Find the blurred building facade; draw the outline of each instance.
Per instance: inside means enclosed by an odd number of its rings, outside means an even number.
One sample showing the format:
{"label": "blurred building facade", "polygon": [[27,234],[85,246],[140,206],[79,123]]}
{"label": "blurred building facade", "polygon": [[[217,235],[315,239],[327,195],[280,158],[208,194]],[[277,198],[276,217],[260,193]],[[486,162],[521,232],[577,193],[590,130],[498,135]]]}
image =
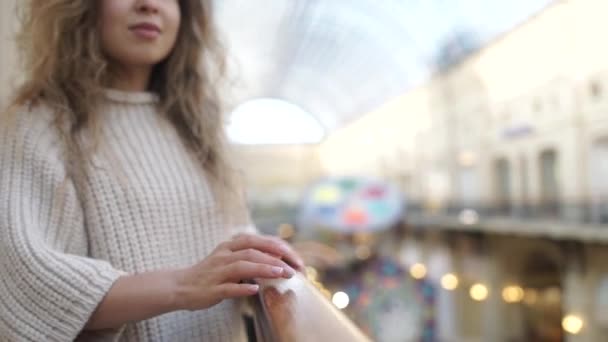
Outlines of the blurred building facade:
{"label": "blurred building facade", "polygon": [[[505,34],[460,63],[437,74],[428,82],[333,134],[321,145],[319,151],[322,164],[330,174],[365,173],[389,178],[402,186],[410,205],[406,219],[424,232],[413,239],[421,246],[417,262],[432,266],[438,259],[450,261],[439,268],[461,276],[462,290],[451,293],[438,305],[447,305],[458,323],[444,326],[443,337],[447,340],[507,341],[538,340],[599,341],[607,332],[605,318],[608,269],[603,261],[607,255],[606,236],[608,185],[608,48],[601,43],[608,24],[601,16],[608,8],[608,2],[596,0],[557,1],[512,31]],[[486,286],[490,294],[479,302],[470,298],[469,288],[476,283]],[[583,328],[575,334],[561,334],[561,324],[570,324],[583,322]],[[515,306],[506,299],[504,291],[518,292],[525,289]],[[448,251],[450,258],[441,258],[438,251]],[[442,272],[436,271],[436,283],[440,283]]]}
{"label": "blurred building facade", "polygon": [[[432,205],[446,205],[450,202],[485,203],[507,203],[515,207],[546,200],[575,203],[604,195],[606,186],[601,179],[602,164],[593,162],[603,156],[607,131],[605,110],[607,105],[605,89],[608,76],[608,50],[600,42],[608,27],[599,14],[608,4],[593,0],[559,1],[521,26],[497,39],[478,53],[375,112],[332,134],[320,148],[321,161],[330,174],[351,171],[382,174],[404,183],[411,198]],[[354,144],[359,144],[367,153],[349,154]],[[573,209],[566,211],[565,215],[577,215]]]}

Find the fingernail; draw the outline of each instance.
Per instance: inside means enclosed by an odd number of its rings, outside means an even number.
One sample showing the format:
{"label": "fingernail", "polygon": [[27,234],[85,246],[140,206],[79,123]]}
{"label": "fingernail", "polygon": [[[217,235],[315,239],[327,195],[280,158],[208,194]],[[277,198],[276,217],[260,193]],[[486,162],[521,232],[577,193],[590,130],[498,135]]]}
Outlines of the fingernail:
{"label": "fingernail", "polygon": [[288,254],[290,253],[290,249],[286,246],[281,244],[280,249],[283,255]]}
{"label": "fingernail", "polygon": [[276,275],[280,275],[283,271],[283,268],[275,266],[276,267],[272,267],[271,272]]}
{"label": "fingernail", "polygon": [[259,289],[259,285],[255,284],[250,284],[252,285],[248,285],[248,289],[253,292],[257,292]]}
{"label": "fingernail", "polygon": [[285,269],[284,267],[284,273],[287,277],[288,278],[294,277],[295,273],[291,268],[286,267]]}

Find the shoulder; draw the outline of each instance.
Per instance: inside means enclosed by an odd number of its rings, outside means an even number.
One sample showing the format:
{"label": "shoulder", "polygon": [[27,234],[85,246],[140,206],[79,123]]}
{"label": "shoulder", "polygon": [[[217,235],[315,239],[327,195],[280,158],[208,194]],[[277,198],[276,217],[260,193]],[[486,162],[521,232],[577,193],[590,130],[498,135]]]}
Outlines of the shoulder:
{"label": "shoulder", "polygon": [[50,107],[43,103],[26,103],[28,104],[14,105],[3,111],[0,115],[0,129],[3,136],[8,136],[22,134],[30,130],[42,129],[46,129],[55,123],[55,116],[53,111]]}
{"label": "shoulder", "polygon": [[42,103],[37,104],[27,104],[13,107],[4,112],[0,116],[0,157],[4,159],[22,155],[37,158],[45,156],[45,159],[53,159],[57,161],[61,154],[62,146],[59,131],[56,125],[54,112],[50,107]]}

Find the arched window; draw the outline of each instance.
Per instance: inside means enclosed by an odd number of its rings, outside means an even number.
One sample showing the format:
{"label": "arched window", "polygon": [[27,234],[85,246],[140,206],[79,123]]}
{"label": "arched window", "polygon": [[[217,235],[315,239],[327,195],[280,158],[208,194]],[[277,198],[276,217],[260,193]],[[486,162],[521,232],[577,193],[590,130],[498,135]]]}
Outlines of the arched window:
{"label": "arched window", "polygon": [[227,132],[229,139],[234,143],[251,145],[260,144],[264,145],[273,144],[307,144],[320,142],[325,134],[324,129],[314,116],[300,107],[284,100],[268,98],[263,98],[249,101],[237,107],[231,114]]}

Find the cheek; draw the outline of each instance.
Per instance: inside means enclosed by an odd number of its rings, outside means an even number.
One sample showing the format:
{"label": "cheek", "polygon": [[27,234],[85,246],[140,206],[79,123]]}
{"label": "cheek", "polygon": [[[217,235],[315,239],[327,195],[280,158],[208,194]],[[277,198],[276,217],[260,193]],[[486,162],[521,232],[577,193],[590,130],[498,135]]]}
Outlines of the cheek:
{"label": "cheek", "polygon": [[120,52],[121,48],[123,45],[121,42],[122,39],[120,33],[115,31],[116,26],[110,25],[102,25],[99,32],[100,36],[101,44],[102,51],[111,57],[117,58],[116,54]]}
{"label": "cheek", "polygon": [[167,36],[169,36],[170,43],[171,45],[175,45],[179,32],[181,21],[181,17],[179,8],[175,8],[168,16],[168,21],[167,19],[168,26],[170,29],[168,33],[171,33]]}
{"label": "cheek", "polygon": [[100,4],[99,33],[101,37],[102,49],[107,53],[112,54],[121,44],[120,42],[122,37],[121,32],[118,31],[121,26],[121,19],[125,11],[124,4],[127,2],[123,0],[103,0]]}

